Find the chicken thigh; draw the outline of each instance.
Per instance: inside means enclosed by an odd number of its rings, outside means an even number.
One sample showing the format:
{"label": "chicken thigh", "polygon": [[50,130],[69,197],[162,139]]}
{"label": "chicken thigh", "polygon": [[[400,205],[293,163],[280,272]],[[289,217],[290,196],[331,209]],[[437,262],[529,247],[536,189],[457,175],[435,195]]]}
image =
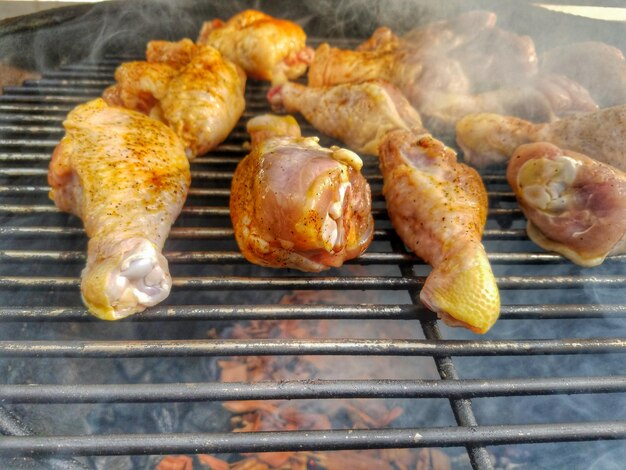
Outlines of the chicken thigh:
{"label": "chicken thigh", "polygon": [[138,112],[108,105],[100,98],[74,108],[64,123],[66,134],[54,151],[49,168],[48,179],[51,189],[50,196],[59,209],[75,214],[82,219],[89,240],[87,264],[82,273],[81,292],[85,303],[91,313],[102,319],[116,320],[141,311],[162,301],[168,296],[171,286],[168,264],[161,251],[170,229],[184,203],[190,182],[189,164],[181,141],[167,126]]}
{"label": "chicken thigh", "polygon": [[313,50],[306,47],[306,35],[303,29],[296,23],[286,20],[274,18],[259,11],[248,9],[234,16],[226,22],[219,20],[204,23],[197,42],[215,47],[227,58],[241,67],[251,78],[270,81],[275,84],[295,79],[304,74],[313,56]]}
{"label": "chicken thigh", "polygon": [[551,123],[536,124],[513,117],[493,114],[476,114],[466,116],[457,123],[456,129],[457,143],[463,151],[465,160],[475,166],[484,166],[489,164],[506,162],[520,145],[533,142],[549,142],[559,147],[586,155],[620,169],[626,170],[626,105],[603,109],[595,112],[569,116]]}
{"label": "chicken thigh", "polygon": [[626,173],[581,154],[562,149],[549,143],[539,142],[520,146],[514,153],[507,170],[507,178],[528,221],[527,230],[529,237],[542,248],[558,252],[577,264],[588,267],[601,264],[607,255],[626,253]]}
{"label": "chicken thigh", "polygon": [[477,333],[485,333],[498,319],[500,308],[499,292],[481,239],[486,221],[488,203],[486,190],[478,173],[473,169],[457,162],[455,152],[427,134],[415,135],[403,130],[395,130],[387,134],[380,147],[380,165],[384,181],[383,192],[392,224],[407,247],[433,267],[420,293],[420,300],[449,325],[466,327]]}
{"label": "chicken thigh", "polygon": [[252,119],[246,124],[252,139],[251,153],[241,161],[234,174],[231,188],[230,211],[236,240],[242,253],[250,262],[264,266],[292,268],[310,272],[317,272],[342,265],[344,261],[357,257],[366,249],[372,240],[374,224],[371,212],[371,192],[368,184],[360,172],[362,162],[356,154],[348,150],[335,147],[329,149],[321,147],[316,137],[301,137],[298,125],[292,116],[281,117],[263,114]]}
{"label": "chicken thigh", "polygon": [[300,112],[316,129],[344,142],[355,151],[376,154],[381,140],[387,132],[393,129],[404,129],[416,132],[423,132],[421,117],[397,88],[387,82],[378,80],[356,84],[346,84],[320,88],[308,87],[290,82],[275,87],[268,92],[268,99],[275,111],[285,111],[289,113]]}
{"label": "chicken thigh", "polygon": [[188,39],[173,43],[158,41],[149,43],[147,55],[153,62],[127,62],[119,66],[115,73],[117,84],[105,90],[103,96],[108,103],[122,106],[142,112],[162,121],[172,128],[181,139],[190,159],[209,151],[225,140],[238,121],[245,108],[244,92],[245,76],[237,66],[222,57],[217,50],[209,46],[196,46]]}

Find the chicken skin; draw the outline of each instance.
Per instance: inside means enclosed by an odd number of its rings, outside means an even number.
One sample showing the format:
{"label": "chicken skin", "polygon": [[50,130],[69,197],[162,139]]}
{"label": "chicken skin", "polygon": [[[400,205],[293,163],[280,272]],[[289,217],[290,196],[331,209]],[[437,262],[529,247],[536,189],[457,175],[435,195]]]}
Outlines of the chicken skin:
{"label": "chicken skin", "polygon": [[234,16],[226,22],[218,19],[204,23],[197,42],[211,46],[217,49],[227,58],[241,67],[250,78],[270,81],[275,84],[295,79],[304,74],[313,54],[313,50],[306,47],[306,34],[298,24],[290,21],[274,18],[259,11],[248,9]]}
{"label": "chicken skin", "polygon": [[381,79],[391,82],[403,93],[420,114],[426,127],[436,135],[453,134],[456,122],[467,114],[485,112],[511,115],[536,122],[549,122],[568,114],[596,111],[597,105],[587,90],[572,79],[560,74],[539,74],[537,55],[532,39],[495,27],[495,14],[489,12],[471,11],[449,20],[429,24],[415,29],[401,37],[395,35],[386,27],[378,28],[372,36],[355,50],[341,50],[322,43],[317,49],[308,73],[309,86],[319,87]]}
{"label": "chicken skin", "polygon": [[403,129],[422,133],[423,128],[420,116],[397,88],[387,82],[378,80],[356,84],[348,84],[319,88],[308,87],[291,82],[275,87],[269,91],[268,98],[274,111],[299,112],[320,131],[344,142],[351,148],[358,152],[377,154],[380,142],[386,133],[393,129]]}
{"label": "chicken skin", "polygon": [[591,41],[565,45],[549,50],[542,56],[541,69],[548,73],[562,74],[576,81],[586,88],[597,103],[602,107],[608,107],[626,104],[626,60],[621,50],[617,48],[601,42]]}
{"label": "chicken skin", "polygon": [[527,231],[530,238],[544,249],[558,252],[578,265],[589,267],[599,265],[608,255],[626,253],[626,173],[581,154],[562,149],[549,143],[539,142],[520,146],[514,153],[507,170],[507,179],[514,191],[520,206],[528,220]]}
{"label": "chicken skin", "polygon": [[449,325],[465,327],[477,333],[485,333],[498,319],[500,308],[499,292],[481,239],[486,221],[488,203],[486,190],[478,173],[473,169],[457,162],[455,152],[427,134],[415,135],[403,130],[396,130],[387,134],[380,147],[380,165],[384,180],[383,191],[392,225],[407,247],[434,267],[420,293],[420,300]]}
{"label": "chicken skin", "polygon": [[48,179],[51,189],[50,196],[59,209],[72,213],[82,219],[89,240],[87,264],[82,273],[81,286],[82,297],[90,312],[101,319],[116,320],[141,311],[162,301],[168,296],[172,284],[167,261],[160,252],[171,227],[183,206],[190,183],[189,165],[181,141],[167,126],[138,112],[108,105],[100,98],[77,107],[70,112],[64,124],[66,134],[54,151],[49,168]]}
{"label": "chicken skin", "polygon": [[246,125],[252,139],[251,153],[241,161],[234,174],[231,188],[230,213],[236,239],[240,249],[248,261],[262,266],[291,268],[311,272],[317,272],[342,265],[344,261],[357,257],[368,247],[372,239],[374,224],[371,212],[371,192],[368,184],[360,172],[362,162],[356,154],[348,150],[335,147],[329,149],[321,147],[316,137],[302,137],[296,121],[291,116],[281,117],[263,114],[252,119]]}
{"label": "chicken skin", "polygon": [[551,123],[536,124],[513,117],[493,114],[474,114],[466,116],[457,123],[456,129],[457,143],[464,153],[465,161],[479,167],[491,164],[507,162],[517,147],[525,143],[538,142],[549,142],[559,147],[583,154],[622,170],[626,170],[626,105],[603,109],[592,113],[569,116]]}
{"label": "chicken skin", "polygon": [[115,75],[117,84],[105,90],[103,97],[110,104],[119,105],[142,112],[167,124],[179,137],[185,146],[187,156],[192,159],[211,150],[224,141],[237,123],[245,108],[244,92],[245,77],[242,71],[212,47],[195,45],[188,38],[176,43],[169,43],[165,41],[154,41],[148,44],[147,55],[150,61],[146,62],[137,61],[124,63],[117,68]]}

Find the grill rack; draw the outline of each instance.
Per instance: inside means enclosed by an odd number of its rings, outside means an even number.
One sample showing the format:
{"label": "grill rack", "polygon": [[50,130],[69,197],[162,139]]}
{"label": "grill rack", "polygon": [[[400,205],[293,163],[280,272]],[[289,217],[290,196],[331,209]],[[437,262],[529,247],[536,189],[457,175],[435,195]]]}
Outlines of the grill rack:
{"label": "grill rack", "polygon": [[[168,302],[126,321],[139,327],[153,322],[270,320],[274,319],[420,320],[423,339],[170,340],[34,340],[18,338],[0,340],[0,359],[79,358],[195,357],[249,355],[343,355],[432,357],[441,380],[322,380],[273,383],[69,384],[0,384],[0,431],[6,435],[0,442],[0,456],[16,455],[62,457],[59,468],[84,468],[85,464],[68,456],[186,453],[217,453],[314,449],[319,450],[465,446],[473,469],[493,468],[487,445],[626,439],[626,420],[494,425],[479,424],[470,399],[490,397],[623,393],[626,389],[625,375],[460,379],[457,356],[497,356],[580,355],[582,362],[586,356],[626,353],[625,327],[597,338],[497,339],[469,336],[464,339],[446,339],[434,316],[422,307],[417,296],[425,278],[423,263],[405,249],[389,225],[380,192],[381,178],[373,158],[364,157],[366,174],[374,192],[375,241],[389,244],[390,250],[372,248],[347,266],[393,266],[399,270],[399,276],[353,276],[337,270],[315,276],[275,273],[253,267],[250,276],[174,276],[174,288],[193,291],[318,289],[325,290],[390,290],[407,293],[411,302],[394,304],[316,305],[243,304],[219,305],[172,305]],[[93,320],[82,307],[65,303],[33,305],[10,293],[19,289],[61,299],[78,296],[78,277],[38,275],[58,263],[80,266],[84,261],[84,250],[57,248],[40,250],[36,244],[49,239],[85,243],[80,221],[60,214],[46,198],[46,178],[49,155],[63,133],[61,123],[66,113],[77,104],[98,95],[111,81],[115,66],[130,57],[113,56],[97,62],[68,65],[18,87],[6,87],[0,101],[0,216],[6,221],[0,228],[0,262],[11,267],[1,272],[0,289],[6,306],[0,307],[0,320],[6,325],[82,324]],[[348,430],[236,433],[129,434],[74,436],[36,436],[9,408],[16,404],[193,402],[258,399],[320,399],[324,398],[448,398],[457,426],[370,430]],[[626,304],[589,302],[582,292],[591,286],[611,292],[625,284],[626,275],[619,274],[626,256],[615,256],[597,271],[573,268],[559,256],[534,249],[526,240],[521,214],[501,172],[483,174],[489,190],[490,210],[485,239],[505,249],[488,251],[501,291],[567,291],[574,303],[504,303],[499,324],[510,321],[625,319]],[[250,117],[266,110],[264,84],[248,83],[246,111],[241,122],[223,146],[193,162],[191,198],[227,198],[232,171],[224,171],[223,166],[233,167],[245,153],[241,143],[246,139],[243,124]],[[195,221],[201,216],[220,223],[204,226],[176,224],[170,237],[175,241],[222,241],[232,239],[227,206],[199,206],[189,201],[182,213]],[[204,251],[175,250],[164,253],[174,269],[178,264],[248,266],[237,250],[210,249]],[[530,266],[539,275],[507,275],[507,269]],[[305,136],[317,133],[301,121]],[[34,242],[24,250],[24,241]]]}

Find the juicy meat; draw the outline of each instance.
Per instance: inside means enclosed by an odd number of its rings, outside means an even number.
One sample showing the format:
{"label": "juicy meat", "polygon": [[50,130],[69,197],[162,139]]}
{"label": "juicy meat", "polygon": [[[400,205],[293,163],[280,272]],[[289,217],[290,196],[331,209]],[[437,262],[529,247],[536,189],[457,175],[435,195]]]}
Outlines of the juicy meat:
{"label": "juicy meat", "polygon": [[176,43],[155,40],[148,44],[147,51],[148,62],[137,61],[124,63],[118,67],[115,73],[116,84],[104,91],[103,96],[108,103],[122,106],[142,112],[162,121],[175,131],[185,146],[189,158],[206,153],[225,140],[238,121],[245,108],[244,91],[246,78],[238,67],[222,57],[217,50],[209,46],[195,45],[188,38]]}
{"label": "juicy meat", "polygon": [[541,68],[544,72],[562,74],[576,81],[586,88],[597,103],[602,107],[626,104],[626,60],[621,50],[617,48],[601,42],[590,41],[565,45],[547,51],[542,57]]}
{"label": "juicy meat", "polygon": [[420,293],[420,300],[450,325],[466,327],[477,333],[485,333],[497,320],[500,308],[499,292],[481,239],[486,221],[488,203],[486,191],[478,173],[471,168],[457,162],[455,152],[427,134],[417,136],[401,129],[387,134],[380,147],[380,164],[384,181],[383,190],[391,223],[408,248],[434,267]]}
{"label": "juicy meat", "polygon": [[275,87],[268,92],[268,99],[275,111],[285,111],[289,113],[300,112],[316,129],[344,142],[355,151],[376,154],[381,140],[387,132],[393,129],[403,129],[419,132],[423,130],[420,116],[397,88],[387,82],[378,80],[356,84],[348,84],[319,88],[308,87],[290,82]]}
{"label": "juicy meat", "polygon": [[372,239],[374,224],[371,212],[371,195],[369,185],[359,171],[362,165],[360,158],[351,151],[334,147],[330,149],[320,147],[316,137],[301,137],[298,125],[291,116],[284,117],[261,115],[249,121],[247,127],[252,139],[251,152],[239,164],[234,174],[231,188],[230,211],[236,239],[242,254],[252,263],[273,267],[284,267],[313,272],[341,266],[344,261],[357,257],[367,248]]}
{"label": "juicy meat", "polygon": [[527,231],[530,238],[544,249],[555,251],[581,266],[595,266],[601,264],[607,255],[626,253],[626,173],[581,154],[562,149],[550,143],[540,142],[520,146],[514,153],[507,170],[507,178],[528,221]]}
{"label": "juicy meat", "polygon": [[167,126],[140,113],[122,108],[108,105],[100,98],[79,106],[72,110],[64,123],[66,134],[54,151],[49,169],[48,180],[51,187],[50,197],[61,210],[73,213],[82,219],[89,240],[87,265],[82,273],[81,288],[83,299],[92,314],[107,320],[115,320],[143,310],[160,302],[168,296],[171,284],[167,261],[160,252],[172,225],[178,215],[185,200],[190,182],[189,164],[181,142]]}
{"label": "juicy meat", "polygon": [[457,143],[464,153],[465,160],[475,166],[479,166],[508,161],[517,147],[525,143],[538,142],[549,142],[559,147],[590,156],[596,160],[609,164],[619,169],[626,170],[626,104],[589,113],[569,116],[551,123],[536,124],[513,117],[490,114],[468,115],[458,122],[456,127]]}
{"label": "juicy meat", "polygon": [[197,41],[200,44],[206,44],[216,48],[226,57],[241,67],[251,78],[270,81],[276,84],[295,79],[304,74],[308,65],[312,58],[313,51],[306,47],[306,34],[298,24],[286,20],[274,18],[259,11],[248,9],[234,16],[226,22],[218,19],[204,23]]}

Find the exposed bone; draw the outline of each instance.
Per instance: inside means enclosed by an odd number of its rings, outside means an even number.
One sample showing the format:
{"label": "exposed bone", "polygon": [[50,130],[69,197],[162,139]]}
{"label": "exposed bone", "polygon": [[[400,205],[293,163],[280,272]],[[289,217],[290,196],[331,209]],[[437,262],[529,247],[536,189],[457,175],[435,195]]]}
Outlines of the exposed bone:
{"label": "exposed bone", "polygon": [[169,294],[171,287],[171,278],[168,271],[167,261],[156,249],[154,245],[148,240],[142,240],[131,250],[124,255],[118,269],[111,272],[107,286],[107,294],[115,311],[113,315],[117,318],[122,318],[137,310],[137,304],[144,307],[154,306],[166,298]]}

